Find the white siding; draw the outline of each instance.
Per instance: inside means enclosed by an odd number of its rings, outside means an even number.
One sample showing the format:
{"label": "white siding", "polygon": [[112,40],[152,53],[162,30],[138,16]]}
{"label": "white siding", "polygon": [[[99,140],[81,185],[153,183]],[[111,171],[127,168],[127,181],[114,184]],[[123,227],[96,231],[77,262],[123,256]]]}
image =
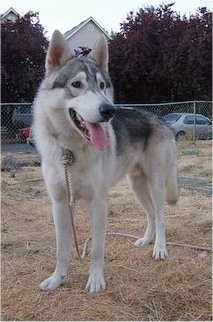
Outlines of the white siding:
{"label": "white siding", "polygon": [[13,21],[11,22],[15,22],[17,18],[17,14],[16,16],[13,12],[9,12],[5,17],[1,18],[1,21],[4,22],[8,20]]}
{"label": "white siding", "polygon": [[82,46],[87,47],[92,49],[100,36],[102,32],[101,31],[92,21],[90,21],[83,27],[78,31],[68,40],[67,41],[72,53],[74,53],[74,49],[78,49],[79,46]]}

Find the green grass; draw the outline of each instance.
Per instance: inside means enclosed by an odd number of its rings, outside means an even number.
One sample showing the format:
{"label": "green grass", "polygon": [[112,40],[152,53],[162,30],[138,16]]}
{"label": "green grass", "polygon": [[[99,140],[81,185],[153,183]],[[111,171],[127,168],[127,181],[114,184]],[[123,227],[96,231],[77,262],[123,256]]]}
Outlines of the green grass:
{"label": "green grass", "polygon": [[204,155],[203,152],[197,149],[188,149],[180,151],[179,155],[182,156],[195,156],[199,157]]}
{"label": "green grass", "polygon": [[1,231],[1,233],[7,233],[9,231],[5,228],[2,228]]}
{"label": "green grass", "polygon": [[199,174],[200,177],[204,177],[210,179],[212,178],[212,173],[211,169],[206,169],[208,170],[204,170],[201,172]]}
{"label": "green grass", "polygon": [[[187,165],[182,168],[182,172],[190,173],[192,170],[192,173],[194,169],[195,171],[198,167],[195,165]],[[200,168],[202,168],[201,166]]]}

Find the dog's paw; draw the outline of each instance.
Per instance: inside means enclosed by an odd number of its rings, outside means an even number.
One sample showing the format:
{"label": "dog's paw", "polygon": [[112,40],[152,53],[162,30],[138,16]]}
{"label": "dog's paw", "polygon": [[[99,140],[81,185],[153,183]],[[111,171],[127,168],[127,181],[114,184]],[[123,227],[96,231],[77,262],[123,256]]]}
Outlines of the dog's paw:
{"label": "dog's paw", "polygon": [[54,273],[53,275],[46,279],[41,283],[39,284],[39,288],[43,291],[51,291],[56,289],[56,288],[62,284],[65,278],[65,275],[64,277],[60,277],[54,276]]}
{"label": "dog's paw", "polygon": [[143,247],[151,243],[153,241],[145,237],[142,238],[140,238],[137,240],[135,240],[137,241],[133,244],[138,247]]}
{"label": "dog's paw", "polygon": [[99,273],[94,273],[96,274],[90,274],[88,281],[86,285],[86,290],[90,292],[90,293],[94,293],[102,291],[106,288],[106,284],[104,279],[103,274]]}
{"label": "dog's paw", "polygon": [[168,253],[165,245],[165,247],[156,247],[155,245],[153,252],[153,257],[157,260],[162,260],[166,259],[167,255],[168,257]]}

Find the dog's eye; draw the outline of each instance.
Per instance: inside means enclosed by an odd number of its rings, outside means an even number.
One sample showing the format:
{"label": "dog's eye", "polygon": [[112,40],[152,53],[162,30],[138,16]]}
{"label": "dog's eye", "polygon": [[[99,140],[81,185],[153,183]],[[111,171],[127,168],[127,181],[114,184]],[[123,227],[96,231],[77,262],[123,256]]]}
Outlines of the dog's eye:
{"label": "dog's eye", "polygon": [[82,83],[80,81],[76,81],[71,84],[74,88],[78,88],[78,89],[82,88]]}
{"label": "dog's eye", "polygon": [[100,84],[99,85],[101,90],[104,90],[105,86],[105,83],[104,82],[100,82]]}

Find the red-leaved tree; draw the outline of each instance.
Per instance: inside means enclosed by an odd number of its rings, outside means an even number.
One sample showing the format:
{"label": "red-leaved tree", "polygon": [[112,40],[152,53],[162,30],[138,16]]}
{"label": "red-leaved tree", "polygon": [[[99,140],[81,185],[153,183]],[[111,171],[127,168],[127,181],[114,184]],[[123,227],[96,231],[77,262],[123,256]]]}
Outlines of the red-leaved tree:
{"label": "red-leaved tree", "polygon": [[189,17],[191,18],[182,17],[172,10],[173,3],[166,5],[162,5],[157,8],[151,7],[139,10],[135,15],[131,11],[127,17],[126,21],[121,24],[120,32],[118,32],[110,43],[110,72],[115,88],[115,99],[117,103],[154,103],[168,101],[199,100],[204,100],[211,99],[211,58],[212,17],[211,13],[204,8],[197,11],[196,15]]}
{"label": "red-leaved tree", "polygon": [[16,21],[14,22],[8,20],[5,22],[1,23],[1,37],[2,41],[1,54],[2,79],[1,98],[2,102],[18,102],[23,101],[32,102],[39,84],[44,74],[44,63],[48,42],[44,34],[44,30],[39,21],[38,13],[29,12],[22,17],[18,17]]}

